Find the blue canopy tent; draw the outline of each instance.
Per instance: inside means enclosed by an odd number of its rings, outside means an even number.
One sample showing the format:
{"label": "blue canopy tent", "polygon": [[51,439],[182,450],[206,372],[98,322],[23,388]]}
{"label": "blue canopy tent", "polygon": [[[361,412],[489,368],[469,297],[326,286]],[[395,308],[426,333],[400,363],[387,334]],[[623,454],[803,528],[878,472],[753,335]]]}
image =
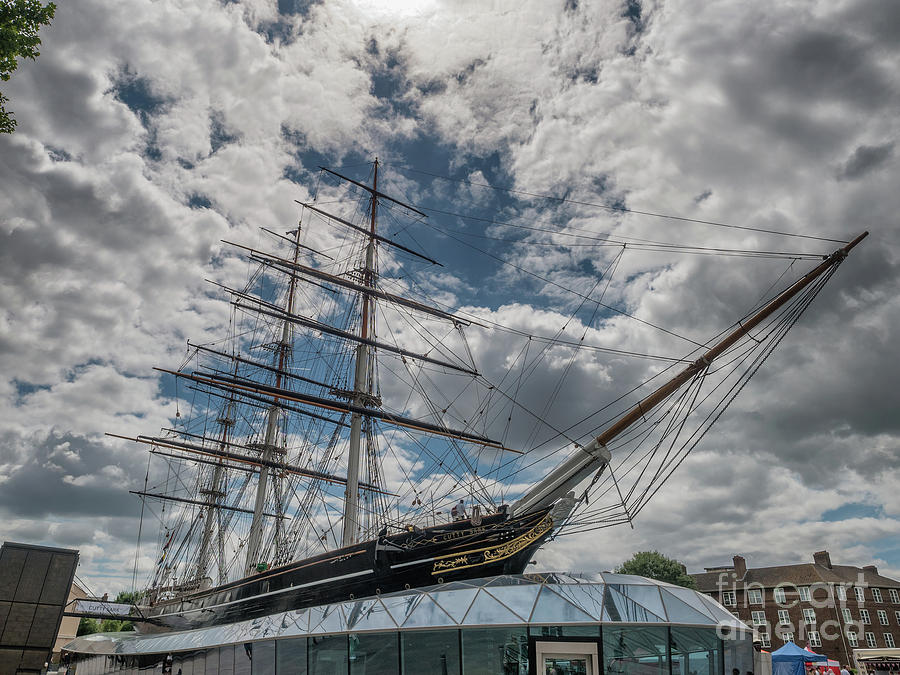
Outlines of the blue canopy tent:
{"label": "blue canopy tent", "polygon": [[771,653],[772,661],[772,671],[773,675],[805,675],[805,664],[808,662],[828,662],[828,657],[801,648],[792,642],[788,642],[781,648]]}

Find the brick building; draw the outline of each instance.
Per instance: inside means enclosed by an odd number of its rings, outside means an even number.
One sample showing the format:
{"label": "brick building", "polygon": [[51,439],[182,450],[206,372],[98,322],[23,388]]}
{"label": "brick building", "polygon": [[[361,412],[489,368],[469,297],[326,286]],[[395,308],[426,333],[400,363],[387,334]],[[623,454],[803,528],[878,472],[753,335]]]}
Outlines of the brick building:
{"label": "brick building", "polygon": [[734,556],[733,565],[706,569],[704,573],[693,575],[699,590],[710,595],[755,629],[764,647],[777,649],[790,640],[802,647],[806,646],[848,665],[854,648],[892,648],[900,645],[900,582],[879,574],[875,566],[858,567],[832,564],[828,551],[813,553],[813,562],[809,563],[748,569],[743,556]]}

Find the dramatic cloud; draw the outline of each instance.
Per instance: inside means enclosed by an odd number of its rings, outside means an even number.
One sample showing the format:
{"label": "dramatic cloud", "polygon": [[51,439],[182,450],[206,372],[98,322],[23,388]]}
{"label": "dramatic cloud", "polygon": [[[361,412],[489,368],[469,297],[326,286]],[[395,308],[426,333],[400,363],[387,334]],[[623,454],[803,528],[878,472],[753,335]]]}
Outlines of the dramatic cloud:
{"label": "dramatic cloud", "polygon": [[[382,268],[392,292],[406,292],[481,319],[488,328],[469,328],[467,345],[488,381],[504,387],[518,377],[521,402],[561,429],[580,421],[669,363],[555,347],[539,363],[525,333],[678,358],[735,321],[772,287],[807,270],[811,260],[729,258],[643,250],[639,242],[824,255],[843,241],[865,229],[871,232],[711,434],[629,527],[559,538],[538,554],[540,565],[584,570],[609,569],[638,549],[656,548],[681,558],[694,570],[743,552],[753,564],[794,562],[827,547],[836,563],[877,564],[887,574],[900,575],[900,514],[894,496],[900,475],[896,341],[900,325],[897,163],[900,39],[897,4],[888,0],[841,2],[592,2],[400,3],[387,0],[200,2],[84,0],[75,8],[61,4],[36,61],[23,63],[4,87],[20,126],[0,142],[0,538],[80,548],[81,575],[102,592],[130,588],[141,503],[127,491],[142,488],[147,467],[142,449],[102,435],[156,433],[189,407],[151,367],[178,367],[187,341],[208,342],[228,330],[229,309],[204,277],[242,287],[248,271],[221,239],[259,246],[259,226],[282,232],[297,226],[297,201],[341,197],[317,166],[340,167],[361,178],[374,155],[383,160],[383,188],[414,204],[434,207],[426,224],[388,234],[446,264],[432,276],[400,254],[386,254]],[[398,410],[433,415],[399,390],[415,376],[395,363],[382,394]],[[387,474],[393,485],[423,467],[399,437],[385,435],[397,452]],[[314,219],[303,224],[307,244],[333,252],[344,235]],[[539,446],[543,436],[521,410],[506,439]],[[155,514],[144,510],[145,543],[137,577],[147,576],[156,540]],[[467,396],[449,378],[444,389],[450,419]],[[427,346],[411,326],[400,326],[392,339]],[[298,300],[300,311],[324,302],[312,292]],[[707,224],[636,213],[678,214]],[[579,438],[601,418],[572,430]],[[448,333],[445,345],[464,345]]]}

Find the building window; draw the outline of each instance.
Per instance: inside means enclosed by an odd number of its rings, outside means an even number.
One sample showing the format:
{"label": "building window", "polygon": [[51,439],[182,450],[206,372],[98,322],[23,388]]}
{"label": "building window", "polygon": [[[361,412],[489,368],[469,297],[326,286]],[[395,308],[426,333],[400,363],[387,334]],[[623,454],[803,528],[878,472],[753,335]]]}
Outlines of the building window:
{"label": "building window", "polygon": [[[307,661],[307,641],[305,637],[300,638],[296,638],[276,640],[276,672],[286,673],[290,672],[291,664],[297,664],[301,663],[305,665]],[[390,639],[385,635],[384,640]]]}
{"label": "building window", "polygon": [[801,601],[810,601],[810,587],[806,586],[798,587],[799,595]]}
{"label": "building window", "polygon": [[735,591],[722,591],[722,604],[727,607],[732,607],[736,606],[736,596]]}
{"label": "building window", "polygon": [[342,672],[347,673],[349,669],[349,644],[347,635],[337,635],[335,636],[311,636],[308,640],[308,649],[307,654],[309,671],[314,673],[323,672]]}
{"label": "building window", "polygon": [[874,632],[866,632],[865,635],[867,646],[871,648],[875,648],[877,646]]}
{"label": "building window", "polygon": [[779,586],[774,589],[773,593],[775,602],[783,604],[786,603],[785,591],[783,587]]}
{"label": "building window", "polygon": [[778,621],[779,625],[785,625],[790,623],[789,613],[788,610],[778,610]]}
{"label": "building window", "polygon": [[851,611],[847,608],[842,608],[841,611],[843,620],[846,624],[852,621]]}
{"label": "building window", "polygon": [[[365,673],[378,673],[397,672],[399,661],[399,645],[394,633],[364,633],[354,634],[350,633],[349,638],[349,649],[350,675],[365,675]],[[276,670],[262,671],[267,674],[276,672],[287,673],[295,673],[299,670],[295,667],[282,670]]]}
{"label": "building window", "polygon": [[848,640],[848,644],[852,647],[858,647],[858,635],[856,631],[852,630],[847,630],[846,635]]}
{"label": "building window", "polygon": [[861,603],[865,601],[864,594],[864,589],[861,587],[854,587],[855,596],[857,601]]}
{"label": "building window", "polygon": [[785,632],[781,634],[781,638],[785,643],[794,641],[794,633],[790,632]]}
{"label": "building window", "polygon": [[752,624],[756,626],[761,626],[766,625],[765,611],[751,611],[752,620]]}
{"label": "building window", "polygon": [[750,604],[763,604],[762,590],[758,589],[748,589],[747,594],[748,600]]}
{"label": "building window", "polygon": [[836,585],[836,590],[838,599],[842,601],[846,601],[847,597],[846,592],[846,587],[842,584]]}
{"label": "building window", "polygon": [[900,610],[896,611],[895,612],[895,617],[898,624],[899,626],[900,624]]}
{"label": "building window", "polygon": [[771,648],[770,634],[766,632],[767,633],[759,633],[759,638],[761,642],[761,646],[765,648]]}
{"label": "building window", "polygon": [[[528,637],[523,628],[495,628],[491,629],[462,629],[462,673],[514,673],[527,672],[528,664]],[[444,672],[443,665],[441,670],[420,670],[415,663],[406,661],[404,665],[404,672],[416,673],[423,672],[433,673]],[[360,675],[364,673],[383,673],[391,671],[376,669],[359,670]]]}
{"label": "building window", "polygon": [[803,618],[804,622],[808,625],[815,625],[817,622],[815,610],[810,608],[806,608],[802,610]]}
{"label": "building window", "polygon": [[896,589],[889,589],[889,593],[890,599],[892,603],[900,603],[900,592]]}
{"label": "building window", "polygon": [[877,610],[877,614],[879,619],[880,624],[885,626],[889,625],[887,612],[884,610]]}
{"label": "building window", "polygon": [[870,616],[869,611],[865,609],[861,609],[860,612],[861,622],[864,624],[869,624],[870,622]]}
{"label": "building window", "polygon": [[886,647],[891,648],[895,648],[895,642],[892,633],[884,633],[883,635]]}
{"label": "building window", "polygon": [[877,588],[872,588],[872,595],[875,602],[880,603],[882,602],[882,597],[881,590]]}
{"label": "building window", "polygon": [[808,631],[808,638],[810,646],[817,647],[821,647],[821,643],[820,636],[818,631]]}

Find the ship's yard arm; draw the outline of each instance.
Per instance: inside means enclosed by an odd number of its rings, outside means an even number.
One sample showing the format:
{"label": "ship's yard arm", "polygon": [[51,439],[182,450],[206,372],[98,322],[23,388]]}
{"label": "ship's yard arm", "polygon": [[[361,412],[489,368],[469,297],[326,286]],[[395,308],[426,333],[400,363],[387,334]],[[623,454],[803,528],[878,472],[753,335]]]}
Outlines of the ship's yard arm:
{"label": "ship's yard arm", "polygon": [[831,254],[819,265],[773,299],[745,321],[740,322],[736,328],[678,374],[639,402],[597,437],[574,453],[512,505],[511,515],[520,515],[548,506],[564,496],[592,473],[604,469],[612,457],[606,446],[698,374],[710,366],[712,362],[824,273],[840,263],[857,244],[867,236],[869,232],[863,232],[845,246]]}

